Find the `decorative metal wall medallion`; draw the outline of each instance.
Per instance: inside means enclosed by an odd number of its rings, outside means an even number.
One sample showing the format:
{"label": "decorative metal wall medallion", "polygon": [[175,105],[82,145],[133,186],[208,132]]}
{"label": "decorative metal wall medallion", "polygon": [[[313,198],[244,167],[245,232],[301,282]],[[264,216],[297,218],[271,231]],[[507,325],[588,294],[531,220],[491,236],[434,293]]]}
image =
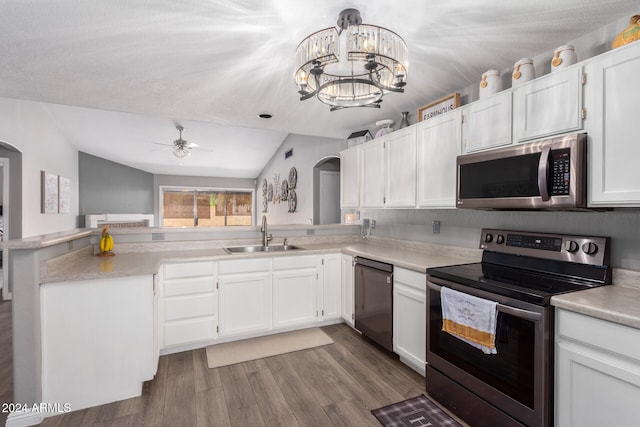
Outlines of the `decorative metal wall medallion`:
{"label": "decorative metal wall medallion", "polygon": [[289,176],[289,188],[291,189],[295,189],[297,185],[297,171],[295,167],[293,167],[290,169]]}
{"label": "decorative metal wall medallion", "polygon": [[289,208],[288,212],[293,214],[296,210],[297,206],[297,196],[295,190],[290,190],[288,200]]}

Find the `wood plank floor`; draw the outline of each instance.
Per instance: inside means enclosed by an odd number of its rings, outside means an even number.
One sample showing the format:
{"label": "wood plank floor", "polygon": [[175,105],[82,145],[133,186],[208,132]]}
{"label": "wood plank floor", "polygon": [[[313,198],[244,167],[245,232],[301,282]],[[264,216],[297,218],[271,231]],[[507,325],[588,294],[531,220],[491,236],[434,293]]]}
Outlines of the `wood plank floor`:
{"label": "wood plank floor", "polygon": [[372,426],[379,425],[369,410],[425,393],[424,378],[400,362],[395,355],[382,351],[343,323],[321,328],[334,340],[334,344],[214,369],[207,368],[205,348],[161,357],[156,378],[145,385],[142,396],[97,407],[48,418],[41,425],[58,427],[81,426],[344,426]]}

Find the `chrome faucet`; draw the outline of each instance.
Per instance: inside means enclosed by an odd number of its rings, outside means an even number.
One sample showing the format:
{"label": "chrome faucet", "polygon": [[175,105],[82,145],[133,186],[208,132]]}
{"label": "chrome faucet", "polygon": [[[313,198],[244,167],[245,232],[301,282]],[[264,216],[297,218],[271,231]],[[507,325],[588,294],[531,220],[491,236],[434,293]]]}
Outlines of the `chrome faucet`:
{"label": "chrome faucet", "polygon": [[261,228],[260,230],[262,234],[262,244],[263,248],[268,246],[268,242],[272,240],[273,239],[272,235],[268,235],[267,232],[267,220],[266,215],[263,215]]}

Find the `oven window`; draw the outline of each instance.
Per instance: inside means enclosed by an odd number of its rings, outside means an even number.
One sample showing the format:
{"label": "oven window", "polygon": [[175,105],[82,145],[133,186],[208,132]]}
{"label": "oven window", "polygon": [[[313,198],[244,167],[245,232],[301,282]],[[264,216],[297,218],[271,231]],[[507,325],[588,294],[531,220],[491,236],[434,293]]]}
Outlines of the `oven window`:
{"label": "oven window", "polygon": [[432,352],[482,381],[533,409],[534,403],[534,385],[535,323],[533,322],[499,312],[497,322],[496,344],[497,354],[488,355],[445,332],[441,331],[442,323],[440,293],[434,291],[430,301],[429,320],[429,329],[430,348]]}
{"label": "oven window", "polygon": [[467,199],[540,196],[538,185],[538,165],[541,153],[535,153],[518,156],[460,165],[460,198]]}

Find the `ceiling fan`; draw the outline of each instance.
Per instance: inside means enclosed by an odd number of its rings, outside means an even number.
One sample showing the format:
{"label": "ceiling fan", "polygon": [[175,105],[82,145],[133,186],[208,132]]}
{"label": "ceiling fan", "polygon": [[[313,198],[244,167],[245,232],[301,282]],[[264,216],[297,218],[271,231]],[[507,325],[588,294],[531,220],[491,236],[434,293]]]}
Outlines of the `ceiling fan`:
{"label": "ceiling fan", "polygon": [[[159,145],[163,145],[172,148],[174,156],[181,158],[186,157],[190,155],[192,149],[198,147],[198,145],[194,143],[190,143],[182,138],[182,132],[185,128],[179,124],[176,124],[176,128],[179,132],[179,139],[174,140],[172,144],[168,144],[155,142],[152,143]],[[169,149],[170,148],[158,149],[161,150]]]}

